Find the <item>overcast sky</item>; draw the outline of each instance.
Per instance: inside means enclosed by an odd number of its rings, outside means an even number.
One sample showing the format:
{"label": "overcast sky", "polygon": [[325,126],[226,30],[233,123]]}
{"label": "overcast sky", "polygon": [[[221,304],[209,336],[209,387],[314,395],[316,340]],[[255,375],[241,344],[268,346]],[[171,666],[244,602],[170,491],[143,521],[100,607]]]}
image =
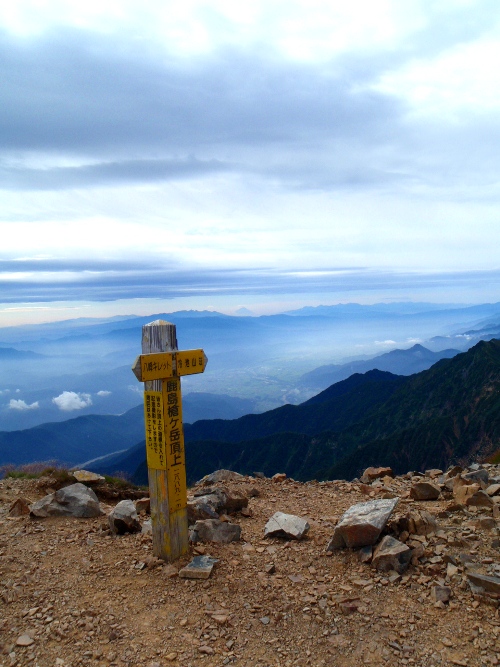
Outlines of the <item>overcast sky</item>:
{"label": "overcast sky", "polygon": [[409,299],[456,302],[499,301],[500,275],[500,5],[497,0],[249,0],[141,0],[89,0],[84,3],[62,0],[0,2],[0,325],[65,317],[155,312],[194,307],[233,311],[241,305],[260,313],[302,304]]}

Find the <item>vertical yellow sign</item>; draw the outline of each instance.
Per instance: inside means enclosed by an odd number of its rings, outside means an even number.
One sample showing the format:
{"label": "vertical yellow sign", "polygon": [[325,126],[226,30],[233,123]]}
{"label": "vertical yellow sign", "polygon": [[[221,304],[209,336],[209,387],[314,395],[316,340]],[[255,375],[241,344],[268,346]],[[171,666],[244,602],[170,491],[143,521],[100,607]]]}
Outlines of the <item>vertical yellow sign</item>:
{"label": "vertical yellow sign", "polygon": [[164,434],[166,457],[166,465],[168,486],[169,506],[171,513],[187,507],[187,496],[184,441],[182,422],[182,408],[180,378],[172,377],[164,380],[162,384],[164,412]]}
{"label": "vertical yellow sign", "polygon": [[167,470],[167,462],[164,419],[163,401],[162,392],[146,391],[144,394],[144,407],[146,438],[147,463],[149,468],[163,470]]}

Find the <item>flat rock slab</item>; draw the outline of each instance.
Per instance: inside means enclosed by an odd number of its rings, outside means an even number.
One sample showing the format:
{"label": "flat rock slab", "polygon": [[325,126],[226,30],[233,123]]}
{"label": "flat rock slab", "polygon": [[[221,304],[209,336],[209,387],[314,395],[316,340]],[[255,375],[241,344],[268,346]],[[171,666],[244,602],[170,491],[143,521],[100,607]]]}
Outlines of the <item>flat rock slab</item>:
{"label": "flat rock slab", "polygon": [[500,577],[482,575],[471,572],[467,572],[470,587],[473,593],[486,594],[492,597],[500,598]]}
{"label": "flat rock slab", "polygon": [[380,571],[387,572],[394,570],[400,574],[407,568],[412,556],[412,550],[406,545],[391,536],[386,535],[377,546],[374,552],[371,565]]}
{"label": "flat rock slab", "polygon": [[280,512],[276,512],[268,521],[265,526],[264,533],[264,537],[281,537],[300,540],[306,535],[310,527],[307,521],[300,517]]}
{"label": "flat rock slab", "polygon": [[327,551],[342,548],[356,548],[375,544],[400,498],[374,500],[354,505],[347,510],[335,528],[332,539],[327,547]]}
{"label": "flat rock slab", "polygon": [[88,518],[100,516],[103,513],[101,509],[98,498],[92,490],[83,484],[79,483],[75,483],[46,496],[30,506],[30,510],[31,514],[38,517],[59,516],[72,516],[82,518]]}
{"label": "flat rock slab", "polygon": [[415,500],[422,501],[426,501],[435,500],[439,498],[441,492],[439,487],[432,483],[424,481],[420,481],[413,484],[410,490],[410,497]]}
{"label": "flat rock slab", "polygon": [[225,522],[215,519],[198,520],[194,526],[192,542],[208,542],[229,543],[235,541],[241,540],[241,528],[238,524],[234,524],[229,522]]}
{"label": "flat rock slab", "polygon": [[179,570],[178,576],[182,578],[195,579],[208,579],[210,576],[213,569],[214,565],[219,560],[206,555],[201,555],[193,558],[191,562],[185,567]]}
{"label": "flat rock slab", "polygon": [[105,477],[96,473],[90,471],[82,470],[72,471],[72,474],[77,481],[78,482],[89,484],[98,484],[105,481]]}

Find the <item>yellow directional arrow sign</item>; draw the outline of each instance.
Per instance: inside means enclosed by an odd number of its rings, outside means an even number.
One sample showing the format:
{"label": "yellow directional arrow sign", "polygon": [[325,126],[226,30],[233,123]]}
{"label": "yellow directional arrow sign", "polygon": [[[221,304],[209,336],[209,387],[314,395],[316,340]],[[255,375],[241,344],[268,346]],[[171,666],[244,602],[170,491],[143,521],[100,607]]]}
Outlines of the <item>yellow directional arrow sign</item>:
{"label": "yellow directional arrow sign", "polygon": [[177,375],[180,376],[195,374],[204,372],[208,360],[202,349],[197,349],[195,350],[179,351],[175,353],[176,361],[176,367]]}
{"label": "yellow directional arrow sign", "polygon": [[155,380],[160,380],[172,377],[190,375],[204,372],[208,359],[202,349],[182,351],[146,354],[138,356],[135,361],[132,370],[139,381],[143,382]]}

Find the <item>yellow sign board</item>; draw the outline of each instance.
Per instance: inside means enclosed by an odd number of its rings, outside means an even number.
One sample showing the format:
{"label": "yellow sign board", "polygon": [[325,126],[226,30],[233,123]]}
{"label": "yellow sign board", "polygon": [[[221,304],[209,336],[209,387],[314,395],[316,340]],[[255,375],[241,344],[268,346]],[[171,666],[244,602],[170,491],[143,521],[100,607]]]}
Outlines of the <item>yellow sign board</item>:
{"label": "yellow sign board", "polygon": [[202,349],[175,352],[153,353],[138,356],[132,369],[138,380],[142,382],[157,380],[162,380],[170,377],[190,375],[204,372],[208,360]]}
{"label": "yellow sign board", "polygon": [[182,408],[180,382],[179,378],[173,377],[166,379],[163,383],[161,392],[151,391],[145,392],[144,398],[147,462],[148,468],[167,471],[167,480],[169,507],[170,514],[187,507],[187,495],[184,441],[182,422]]}
{"label": "yellow sign board", "polygon": [[162,379],[173,376],[174,374],[173,369],[174,353],[152,353],[154,354],[140,355],[137,359],[133,370],[137,369],[140,375],[139,379],[144,382],[153,380]]}
{"label": "yellow sign board", "polygon": [[180,510],[187,506],[187,496],[184,439],[182,424],[182,409],[180,379],[173,377],[165,379],[162,386],[163,394],[166,452],[167,456],[167,465],[168,491],[170,513]]}
{"label": "yellow sign board", "polygon": [[207,359],[202,349],[191,350],[179,351],[175,353],[176,359],[176,371],[178,376],[182,376],[200,373],[204,372],[208,360]]}

